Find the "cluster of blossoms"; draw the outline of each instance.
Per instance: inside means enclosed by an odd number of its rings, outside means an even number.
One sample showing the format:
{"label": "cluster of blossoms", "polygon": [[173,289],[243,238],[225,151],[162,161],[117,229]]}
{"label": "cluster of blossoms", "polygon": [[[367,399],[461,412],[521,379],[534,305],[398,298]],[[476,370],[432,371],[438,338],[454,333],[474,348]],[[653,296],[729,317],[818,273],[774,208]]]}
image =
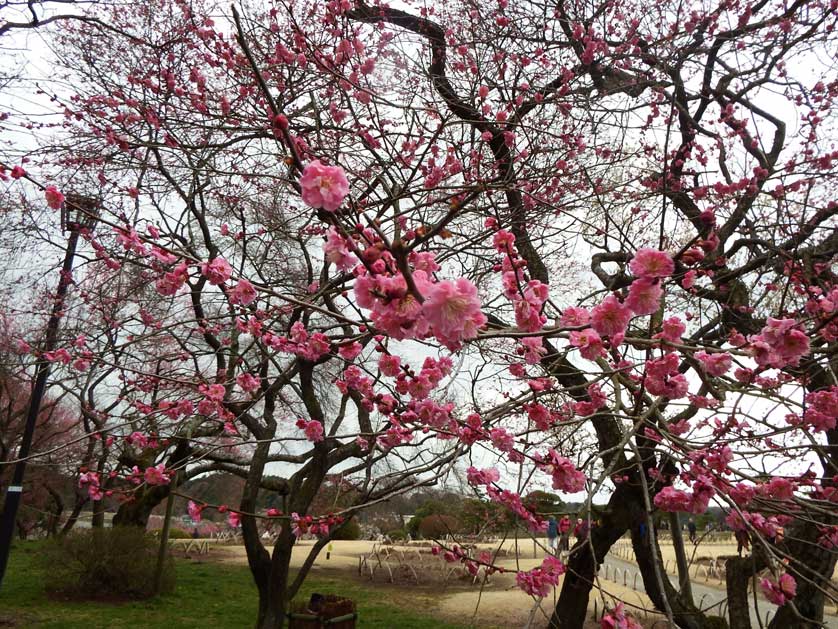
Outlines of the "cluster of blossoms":
{"label": "cluster of blossoms", "polygon": [[585,487],[586,478],[583,472],[577,469],[569,459],[561,456],[551,447],[546,453],[535,457],[538,467],[552,476],[552,486],[554,489],[570,493],[576,493],[582,491]]}
{"label": "cluster of blossoms", "polygon": [[101,488],[99,475],[95,472],[87,471],[80,474],[78,482],[79,489],[86,489],[91,500],[98,501],[103,499],[104,493]]}
{"label": "cluster of blossoms", "polygon": [[725,519],[725,523],[734,531],[748,531],[750,528],[756,531],[761,535],[768,539],[774,539],[778,532],[778,530],[788,524],[793,519],[789,516],[780,515],[767,517],[760,513],[743,511],[740,513],[732,510]]}
{"label": "cluster of blossoms", "polygon": [[831,386],[829,388],[807,394],[805,399],[807,406],[803,415],[803,421],[812,426],[818,431],[834,430],[838,424],[838,386]]}
{"label": "cluster of blossoms", "polygon": [[604,614],[601,620],[601,629],[642,629],[643,625],[630,616],[626,614],[623,603],[620,602],[611,610]]}
{"label": "cluster of blossoms", "polygon": [[764,577],[760,582],[761,589],[766,598],[772,603],[780,607],[795,597],[797,586],[796,581],[792,575],[784,572],[776,582]]}
{"label": "cluster of blossoms", "polygon": [[481,562],[485,565],[487,574],[492,574],[496,572],[504,573],[504,569],[501,567],[496,568],[491,565],[492,561],[492,555],[490,551],[481,551],[476,560],[472,559],[465,550],[455,544],[450,550],[444,550],[439,546],[434,546],[430,549],[433,556],[442,556],[444,560],[450,563],[460,562],[464,565],[469,573],[473,576],[477,576]]}
{"label": "cluster of blossoms", "polygon": [[[479,329],[488,322],[482,311],[476,287],[466,278],[436,281],[432,274],[440,268],[431,253],[412,253],[407,257],[411,268],[400,270],[396,260],[390,252],[386,251],[371,230],[362,230],[362,239],[369,243],[362,253],[366,266],[360,264],[354,268],[355,279],[354,292],[357,304],[370,312],[370,316],[375,326],[389,337],[397,340],[408,339],[421,339],[433,336],[450,350],[460,349],[463,341],[476,337]],[[348,259],[347,240],[331,234],[327,242],[327,256],[334,260]],[[403,273],[408,273],[409,282]]]}
{"label": "cluster of blossoms", "polygon": [[66,197],[54,186],[47,186],[44,191],[45,197],[48,207],[56,210],[60,209]]}
{"label": "cluster of blossoms", "polygon": [[759,334],[751,336],[748,340],[754,360],[762,367],[782,368],[788,366],[797,366],[801,358],[809,353],[810,341],[806,333],[800,329],[798,322],[793,319],[780,319],[768,318],[766,324]]}
{"label": "cluster of blossoms", "polygon": [[272,348],[283,352],[292,353],[306,360],[315,362],[330,351],[330,341],[328,336],[318,331],[310,335],[302,322],[296,321],[291,327],[289,336],[276,336],[268,332],[263,337],[263,341]]}
{"label": "cluster of blossoms", "polygon": [[[529,332],[539,332],[548,319],[542,314],[543,307],[549,296],[549,287],[538,280],[527,280],[525,274],[526,262],[518,253],[515,247],[515,235],[505,230],[498,230],[493,237],[493,246],[497,252],[503,256],[500,264],[494,267],[502,272],[503,294],[512,301],[515,317],[516,325],[522,330]],[[487,227],[495,227],[497,222],[490,218],[487,222]]]}
{"label": "cluster of blossoms", "polygon": [[171,472],[167,470],[165,464],[161,463],[156,466],[151,466],[142,471],[135,465],[132,469],[130,474],[126,477],[133,485],[140,485],[143,481],[147,484],[152,486],[157,485],[168,485],[171,481]]}
{"label": "cluster of blossoms", "polygon": [[516,575],[516,583],[522,590],[531,596],[543,598],[549,595],[552,588],[557,586],[561,575],[565,573],[567,567],[557,558],[548,554],[540,566],[527,571],[519,571]]}
{"label": "cluster of blossoms", "polygon": [[713,479],[707,476],[702,475],[692,481],[692,492],[679,490],[671,486],[664,487],[654,498],[654,503],[656,507],[664,511],[671,512],[683,511],[696,514],[703,514],[707,509],[710,501],[716,492],[713,486]]}
{"label": "cluster of blossoms", "polygon": [[314,517],[310,515],[301,516],[297,513],[291,513],[292,530],[297,539],[306,534],[327,536],[332,528],[342,524],[343,520],[342,516],[331,515],[320,517]]}
{"label": "cluster of blossoms", "polygon": [[307,439],[312,442],[315,443],[322,441],[324,434],[324,428],[322,422],[315,420],[306,420],[301,418],[296,421],[296,426],[304,431]]}

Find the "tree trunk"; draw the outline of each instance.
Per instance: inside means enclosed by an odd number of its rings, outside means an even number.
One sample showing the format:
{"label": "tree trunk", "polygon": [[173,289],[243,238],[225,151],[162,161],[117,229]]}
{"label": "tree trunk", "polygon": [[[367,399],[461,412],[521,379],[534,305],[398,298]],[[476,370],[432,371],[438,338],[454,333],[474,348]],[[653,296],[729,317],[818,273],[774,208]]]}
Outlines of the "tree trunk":
{"label": "tree trunk", "polygon": [[656,609],[663,611],[668,603],[676,624],[683,629],[716,629],[727,628],[726,620],[717,616],[709,616],[702,613],[691,600],[683,596],[672,584],[664,568],[657,539],[647,533],[643,535],[636,527],[632,531],[632,541],[635,554],[646,592]]}
{"label": "tree trunk", "polygon": [[691,581],[689,573],[689,564],[687,560],[684,545],[684,541],[681,528],[679,514],[672,512],[669,518],[673,545],[675,553],[679,579],[679,589],[683,600],[693,606],[694,602],[691,586]]}
{"label": "tree trunk", "polygon": [[89,499],[87,496],[81,496],[77,494],[74,506],[68,519],[63,526],[60,532],[61,536],[65,535],[71,531],[77,521],[82,510],[87,503]]}
{"label": "tree trunk", "polygon": [[53,537],[58,535],[58,525],[62,514],[64,510],[64,503],[60,493],[47,484],[44,484],[45,487],[49,493],[55,505],[54,511],[49,511],[47,518],[46,528],[48,537]]}
{"label": "tree trunk", "polygon": [[101,501],[93,501],[93,512],[92,516],[91,525],[94,528],[104,528],[104,515],[105,511],[104,502],[100,500]]}
{"label": "tree trunk", "polygon": [[638,498],[636,489],[631,488],[628,483],[619,484],[611,497],[602,519],[602,525],[591,529],[588,539],[578,541],[570,551],[568,563],[568,570],[564,577],[559,598],[550,621],[550,629],[582,629],[585,622],[590,592],[600,565],[611,547],[630,527],[631,523],[646,518],[642,500]]}
{"label": "tree trunk", "polygon": [[[132,500],[121,504],[113,519],[113,526],[135,526],[146,528],[150,516],[155,507],[168,497],[171,491],[170,485],[156,485],[154,486],[145,486],[143,490],[135,495]],[[184,466],[191,454],[191,447],[185,439],[180,441],[166,463],[166,467],[170,469],[179,469]]]}
{"label": "tree trunk", "polygon": [[786,549],[786,544],[778,545],[781,550],[785,550],[793,559],[787,571],[797,580],[797,592],[792,602],[780,607],[769,625],[769,629],[815,629],[822,626],[825,598],[822,590],[830,588],[830,579],[836,564],[836,553],[826,551],[818,543],[820,523],[807,522],[791,535]]}
{"label": "tree trunk", "polygon": [[725,564],[726,578],[726,586],[728,598],[728,616],[730,623],[730,629],[751,629],[748,593],[748,584],[754,573],[766,565],[762,562],[757,563],[756,554],[749,557],[742,557],[734,556],[726,558]]}

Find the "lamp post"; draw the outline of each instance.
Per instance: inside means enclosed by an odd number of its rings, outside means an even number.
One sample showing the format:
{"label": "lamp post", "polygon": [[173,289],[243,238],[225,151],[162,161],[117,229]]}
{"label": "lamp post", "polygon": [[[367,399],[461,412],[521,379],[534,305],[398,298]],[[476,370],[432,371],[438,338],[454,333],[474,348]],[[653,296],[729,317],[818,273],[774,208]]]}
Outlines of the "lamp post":
{"label": "lamp post", "polygon": [[22,498],[24,475],[36,424],[50,371],[50,362],[43,357],[46,353],[54,351],[57,339],[60,320],[63,314],[65,297],[72,280],[72,267],[80,232],[93,230],[98,217],[99,201],[94,198],[78,195],[67,195],[61,210],[61,228],[70,232],[57,288],[43,344],[36,366],[36,375],[29,403],[24,431],[11,482],[7,489],[0,524],[0,586],[5,575],[14,531],[17,512]]}

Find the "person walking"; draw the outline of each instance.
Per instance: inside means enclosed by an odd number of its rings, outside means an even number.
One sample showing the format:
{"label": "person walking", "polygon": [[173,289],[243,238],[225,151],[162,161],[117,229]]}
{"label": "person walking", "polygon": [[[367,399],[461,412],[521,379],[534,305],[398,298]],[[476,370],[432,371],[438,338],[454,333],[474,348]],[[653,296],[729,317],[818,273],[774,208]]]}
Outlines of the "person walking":
{"label": "person walking", "polygon": [[555,517],[551,515],[548,520],[547,533],[549,551],[553,554],[556,554],[558,547],[558,524]]}
{"label": "person walking", "polygon": [[564,515],[559,522],[560,546],[560,553],[567,553],[569,550],[569,540],[571,524],[570,518],[566,515]]}
{"label": "person walking", "polygon": [[694,545],[697,544],[697,527],[695,522],[693,518],[690,518],[687,525],[690,540]]}

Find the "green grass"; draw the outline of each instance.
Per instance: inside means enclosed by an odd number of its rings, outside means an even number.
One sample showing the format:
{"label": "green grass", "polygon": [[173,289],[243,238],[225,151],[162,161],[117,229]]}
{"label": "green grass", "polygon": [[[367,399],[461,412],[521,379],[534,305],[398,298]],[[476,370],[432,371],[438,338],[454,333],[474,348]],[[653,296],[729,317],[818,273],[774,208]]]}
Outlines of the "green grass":
{"label": "green grass", "polygon": [[[13,549],[0,595],[0,627],[29,627],[41,629],[184,629],[246,628],[254,626],[257,596],[247,567],[186,560],[176,561],[177,583],[173,594],[141,602],[124,603],[70,602],[50,599],[43,590],[44,567],[40,558],[42,543],[17,543]],[[359,612],[358,628],[368,629],[465,629],[465,625],[446,623],[419,611],[433,612],[434,592],[419,589],[411,590],[362,584],[342,575],[319,576],[306,581],[301,597],[307,600],[309,594],[314,591],[337,594],[355,599]]]}

